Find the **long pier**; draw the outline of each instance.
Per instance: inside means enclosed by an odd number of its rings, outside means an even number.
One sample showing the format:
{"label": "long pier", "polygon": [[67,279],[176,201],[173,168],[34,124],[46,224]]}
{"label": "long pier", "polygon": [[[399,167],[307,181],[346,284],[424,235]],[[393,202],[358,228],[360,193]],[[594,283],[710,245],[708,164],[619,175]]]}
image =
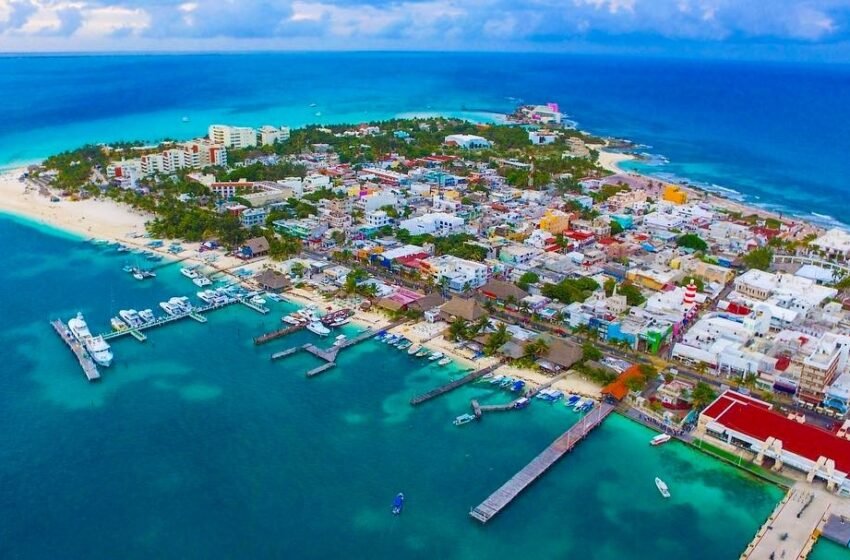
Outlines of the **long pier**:
{"label": "long pier", "polygon": [[549,388],[556,382],[566,376],[569,372],[564,372],[555,376],[548,381],[527,392],[522,396],[507,403],[491,405],[480,405],[477,401],[473,400],[471,404],[474,413],[477,418],[480,418],[484,412],[501,412],[515,410],[525,408],[522,404],[523,399],[529,401],[542,391]]}
{"label": "long pier", "polygon": [[424,393],[413,397],[410,402],[411,405],[415,406],[432,399],[447,393],[461,386],[471,382],[497,369],[501,365],[501,361],[489,366],[472,372],[462,377]]}
{"label": "long pier", "polygon": [[87,379],[91,382],[99,379],[100,377],[96,364],[79,341],[74,338],[66,324],[58,319],[50,322],[52,326],[63,341],[69,347],[76,357]]}
{"label": "long pier", "polygon": [[480,504],[470,511],[470,516],[482,523],[487,522],[506,507],[526,488],[541,476],[564,455],[570,451],[595,428],[602,423],[614,409],[614,405],[603,403],[591,411],[556,440],[515,475]]}

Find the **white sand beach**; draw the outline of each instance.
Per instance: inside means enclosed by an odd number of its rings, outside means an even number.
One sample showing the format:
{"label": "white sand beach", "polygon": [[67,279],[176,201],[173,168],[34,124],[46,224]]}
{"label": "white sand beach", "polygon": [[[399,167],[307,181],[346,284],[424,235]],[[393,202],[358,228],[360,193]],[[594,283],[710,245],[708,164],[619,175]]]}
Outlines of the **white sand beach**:
{"label": "white sand beach", "polygon": [[622,162],[633,160],[636,158],[629,154],[606,151],[604,149],[600,149],[598,163],[601,167],[613,173],[628,173],[619,166]]}

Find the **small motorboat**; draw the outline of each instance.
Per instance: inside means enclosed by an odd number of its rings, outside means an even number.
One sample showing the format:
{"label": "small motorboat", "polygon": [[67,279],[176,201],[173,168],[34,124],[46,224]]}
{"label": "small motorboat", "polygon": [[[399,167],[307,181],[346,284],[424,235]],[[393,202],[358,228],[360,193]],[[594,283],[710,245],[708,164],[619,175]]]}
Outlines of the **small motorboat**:
{"label": "small motorboat", "polygon": [[671,495],[667,486],[665,482],[656,476],[655,481],[656,487],[664,498],[669,498]]}
{"label": "small motorboat", "polygon": [[664,433],[658,435],[654,437],[650,440],[650,445],[654,446],[658,446],[668,442],[672,438],[669,434]]}
{"label": "small motorboat", "polygon": [[420,350],[415,353],[415,357],[419,358],[424,357],[429,354],[429,350],[426,348],[422,347]]}
{"label": "small motorboat", "polygon": [[452,362],[451,358],[447,357],[445,357],[437,362],[438,365],[440,366],[444,366],[449,364]]}
{"label": "small motorboat", "polygon": [[467,413],[459,416],[454,419],[453,424],[456,426],[460,426],[468,423],[476,419],[474,415]]}
{"label": "small motorboat", "polygon": [[409,347],[407,351],[407,354],[412,356],[418,353],[422,348],[421,346],[417,345],[414,344]]}
{"label": "small motorboat", "polygon": [[435,352],[428,357],[429,361],[436,361],[441,359],[444,358],[444,354],[440,352]]}
{"label": "small motorboat", "polygon": [[399,515],[402,513],[404,504],[404,497],[403,493],[398,493],[393,501],[392,513],[395,515]]}

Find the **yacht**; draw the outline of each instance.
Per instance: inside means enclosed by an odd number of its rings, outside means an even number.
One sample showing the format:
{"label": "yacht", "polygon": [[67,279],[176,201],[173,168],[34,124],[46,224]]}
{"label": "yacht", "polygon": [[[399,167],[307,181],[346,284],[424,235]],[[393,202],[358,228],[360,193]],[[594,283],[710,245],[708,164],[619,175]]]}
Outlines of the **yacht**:
{"label": "yacht", "polygon": [[112,329],[116,331],[122,331],[127,329],[126,323],[118,317],[113,317],[110,322]]}
{"label": "yacht", "polygon": [[334,346],[341,346],[346,343],[347,339],[346,335],[338,335],[335,339]]}
{"label": "yacht", "polygon": [[282,317],[282,321],[288,324],[293,325],[297,325],[301,324],[306,321],[299,315],[293,314]]}
{"label": "yacht", "polygon": [[142,320],[136,310],[131,309],[129,310],[123,310],[119,311],[119,317],[128,325],[132,328],[136,328],[142,324]]}
{"label": "yacht", "polygon": [[188,298],[184,296],[176,296],[169,299],[169,303],[170,303],[179,309],[182,313],[187,313],[191,311],[193,307]]}
{"label": "yacht", "polygon": [[139,312],[139,317],[145,324],[150,323],[155,321],[155,317],[153,311],[150,309],[146,309]]}
{"label": "yacht", "polygon": [[211,290],[203,290],[196,293],[197,297],[203,301],[208,304],[212,304],[216,297],[216,293]]}
{"label": "yacht", "polygon": [[327,336],[331,331],[323,325],[317,321],[312,322],[308,323],[306,328],[311,332],[317,335],[322,337]]}
{"label": "yacht", "polygon": [[180,273],[186,277],[194,280],[194,279],[198,278],[198,273],[193,269],[184,267],[180,269]]}
{"label": "yacht", "polygon": [[650,440],[650,445],[654,446],[658,446],[668,442],[672,437],[668,434],[664,433],[658,435],[654,437]]}
{"label": "yacht", "polygon": [[191,281],[199,287],[203,287],[208,286],[212,284],[212,281],[208,278],[204,276],[199,275]]}
{"label": "yacht", "polygon": [[170,302],[160,302],[159,304],[162,309],[170,316],[177,315],[181,313],[181,309]]}
{"label": "yacht", "polygon": [[671,495],[667,486],[665,482],[656,476],[655,481],[656,487],[664,498],[669,498]]}
{"label": "yacht", "polygon": [[98,364],[105,367],[110,367],[113,358],[113,355],[107,342],[101,336],[93,337],[82,314],[78,313],[76,316],[68,321],[68,327],[72,334],[86,349],[94,361]]}

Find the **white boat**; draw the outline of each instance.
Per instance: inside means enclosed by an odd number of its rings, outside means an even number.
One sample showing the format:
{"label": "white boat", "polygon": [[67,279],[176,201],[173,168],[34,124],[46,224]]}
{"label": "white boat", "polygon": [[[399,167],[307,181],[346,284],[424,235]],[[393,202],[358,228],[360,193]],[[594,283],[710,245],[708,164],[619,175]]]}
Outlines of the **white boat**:
{"label": "white boat", "polygon": [[432,354],[428,357],[429,362],[430,361],[434,361],[439,360],[445,357],[443,353],[439,352],[436,352]]}
{"label": "white boat", "polygon": [[180,269],[180,273],[186,277],[192,279],[194,279],[198,277],[198,273],[193,269],[184,267]]}
{"label": "white boat", "polygon": [[654,437],[650,440],[650,445],[654,446],[658,446],[670,441],[671,437],[669,434],[664,433],[658,435]]}
{"label": "white boat", "polygon": [[348,317],[342,317],[333,321],[331,324],[332,327],[340,327],[349,323],[350,323],[350,318]]}
{"label": "white boat", "polygon": [[203,287],[208,286],[212,284],[212,281],[208,278],[200,275],[198,276],[192,280],[194,284],[200,287]]}
{"label": "white boat", "polygon": [[169,299],[169,303],[178,308],[181,312],[186,313],[190,312],[193,307],[188,298],[184,296],[176,296]]}
{"label": "white boat", "polygon": [[288,315],[283,317],[282,316],[282,321],[288,324],[292,325],[296,325],[300,324],[304,321],[302,318],[296,317],[292,315]]}
{"label": "white boat", "polygon": [[159,304],[165,313],[171,316],[177,315],[181,313],[181,309],[177,306],[176,306],[169,302],[160,302]]}
{"label": "white boat", "polygon": [[136,328],[142,324],[142,321],[137,311],[132,309],[128,310],[119,310],[119,317],[128,325],[132,328]]}
{"label": "white boat", "polygon": [[253,297],[250,300],[250,302],[256,305],[264,305],[267,301],[258,295]]}
{"label": "white boat", "polygon": [[85,342],[85,346],[89,353],[96,363],[107,368],[111,365],[113,358],[113,354],[111,351],[110,346],[101,335],[95,337],[89,337]]}
{"label": "white boat", "polygon": [[113,330],[118,331],[122,331],[127,329],[126,323],[118,317],[113,317],[111,320],[111,326]]}
{"label": "white boat", "polygon": [[331,331],[323,325],[317,321],[312,322],[308,323],[306,328],[311,332],[317,335],[322,337],[327,336]]}
{"label": "white boat", "polygon": [[669,498],[671,495],[667,486],[665,482],[656,476],[655,481],[656,487],[664,498]]}
{"label": "white boat", "polygon": [[475,420],[476,417],[474,415],[466,413],[456,417],[453,423],[456,426],[460,426]]}
{"label": "white boat", "polygon": [[68,321],[68,327],[72,334],[86,349],[94,361],[98,364],[105,367],[110,367],[113,358],[113,355],[107,342],[101,336],[93,337],[82,314],[78,313],[76,316]]}
{"label": "white boat", "polygon": [[216,292],[209,290],[203,290],[196,293],[197,297],[206,303],[211,304],[217,296]]}
{"label": "white boat", "polygon": [[410,355],[414,355],[421,350],[422,347],[418,345],[412,345],[409,349],[408,347],[407,354]]}
{"label": "white boat", "polygon": [[335,338],[334,346],[342,346],[347,340],[347,339],[346,335],[340,335]]}
{"label": "white boat", "polygon": [[146,309],[139,312],[139,316],[145,324],[155,321],[155,317],[153,311],[150,309]]}
{"label": "white boat", "polygon": [[437,362],[437,363],[439,366],[443,366],[447,365],[452,362],[451,358],[447,357],[445,357]]}

